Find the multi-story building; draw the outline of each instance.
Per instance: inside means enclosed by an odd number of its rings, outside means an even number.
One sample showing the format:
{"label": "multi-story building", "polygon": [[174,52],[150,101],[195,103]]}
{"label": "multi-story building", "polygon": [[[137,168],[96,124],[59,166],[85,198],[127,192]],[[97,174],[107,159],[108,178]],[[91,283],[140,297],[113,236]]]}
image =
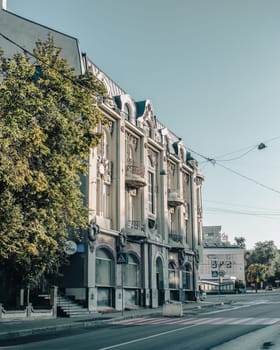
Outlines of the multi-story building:
{"label": "multi-story building", "polygon": [[201,262],[199,268],[199,282],[206,291],[235,291],[236,287],[241,285],[245,285],[245,268],[244,249],[236,245],[229,243],[228,236],[222,233],[222,226],[203,226],[203,252]]}
{"label": "multi-story building", "polygon": [[[197,161],[193,159],[180,138],[165,126],[156,118],[151,100],[136,102],[92,62],[85,55],[81,55],[77,40],[66,35],[22,18],[2,9],[0,13],[1,27],[5,23],[4,35],[25,47],[31,48],[37,39],[45,39],[50,32],[62,50],[62,55],[79,71],[89,70],[104,83],[108,92],[108,97],[100,97],[98,107],[103,113],[108,122],[105,127],[100,125],[96,131],[102,132],[104,136],[101,144],[90,152],[89,159],[89,176],[83,180],[89,211],[89,229],[82,244],[77,244],[77,252],[69,257],[70,264],[63,269],[64,276],[60,281],[59,286],[65,293],[85,302],[90,310],[96,310],[100,307],[112,307],[120,310],[125,307],[134,307],[138,306],[155,307],[169,300],[195,300],[198,287],[198,274],[199,256],[202,246],[202,217],[201,188],[203,177],[199,170]],[[12,54],[15,50],[15,44],[2,37],[0,43],[5,52]]]}

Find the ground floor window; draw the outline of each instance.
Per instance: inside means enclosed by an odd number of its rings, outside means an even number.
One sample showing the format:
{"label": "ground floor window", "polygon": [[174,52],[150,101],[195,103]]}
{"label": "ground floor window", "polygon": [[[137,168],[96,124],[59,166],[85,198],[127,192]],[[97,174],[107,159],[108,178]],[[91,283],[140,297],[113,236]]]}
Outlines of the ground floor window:
{"label": "ground floor window", "polygon": [[139,266],[139,262],[136,256],[132,254],[128,254],[128,263],[123,266],[124,268],[124,286],[129,287],[133,287],[137,288],[140,287],[140,278],[139,280],[140,275]]}
{"label": "ground floor window", "polygon": [[115,265],[113,257],[111,253],[108,249],[103,248],[97,250],[96,255],[96,274],[97,296],[97,306],[108,306],[113,307],[114,303],[114,297],[115,275]]}
{"label": "ground floor window", "polygon": [[184,270],[182,271],[183,289],[192,289],[192,269],[190,265],[188,264],[184,266]]}
{"label": "ground floor window", "polygon": [[103,286],[114,286],[115,284],[115,266],[113,258],[110,252],[106,249],[98,249],[96,253],[96,285]]}
{"label": "ground floor window", "polygon": [[175,289],[179,288],[179,281],[178,270],[175,263],[171,261],[170,263],[169,261],[168,268],[169,284],[169,288],[171,289]]}
{"label": "ground floor window", "polygon": [[107,306],[113,307],[114,305],[114,289],[112,288],[104,288],[100,287],[98,288],[97,289],[97,306],[102,306],[109,307]]}

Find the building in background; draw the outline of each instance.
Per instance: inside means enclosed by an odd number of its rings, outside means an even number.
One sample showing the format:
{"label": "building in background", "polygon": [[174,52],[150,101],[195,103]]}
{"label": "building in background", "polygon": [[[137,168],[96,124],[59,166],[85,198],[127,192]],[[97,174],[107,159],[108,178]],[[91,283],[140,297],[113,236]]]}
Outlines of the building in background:
{"label": "building in background", "polygon": [[200,253],[202,249],[202,212],[201,189],[203,177],[199,170],[197,161],[193,159],[180,138],[158,120],[155,115],[152,103],[148,100],[136,102],[80,51],[77,39],[71,37],[13,14],[5,10],[2,3],[0,14],[0,23],[1,29],[0,46],[8,57],[17,52],[21,52],[23,48],[31,52],[38,39],[45,40],[49,34],[54,37],[56,45],[62,48],[62,55],[79,74],[89,69],[107,87],[108,97],[99,97],[99,107],[108,121],[106,126],[99,126],[96,131],[104,133],[102,143],[89,154],[89,175],[83,182],[87,202],[89,209],[89,229],[82,244],[78,244],[76,253],[68,257],[71,263],[63,268],[63,277],[59,282],[59,291],[84,303],[91,312],[108,306],[119,310],[125,308],[142,306],[155,308],[169,300],[195,300],[198,287],[198,270]]}
{"label": "building in background", "polygon": [[241,290],[241,286],[245,286],[245,261],[244,256],[245,250],[236,245],[232,244],[228,241],[228,236],[222,233],[222,226],[203,226],[203,248],[202,261],[199,267],[199,272],[200,284],[205,291],[210,292],[237,292]]}

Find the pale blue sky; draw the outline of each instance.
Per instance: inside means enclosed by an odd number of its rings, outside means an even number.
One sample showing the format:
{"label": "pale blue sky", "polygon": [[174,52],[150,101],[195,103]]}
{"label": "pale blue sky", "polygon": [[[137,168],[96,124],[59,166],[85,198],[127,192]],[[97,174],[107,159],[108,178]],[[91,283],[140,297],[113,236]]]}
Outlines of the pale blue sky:
{"label": "pale blue sky", "polygon": [[[240,158],[232,161],[218,162],[215,166],[193,153],[200,162],[205,179],[203,190],[204,225],[220,225],[232,242],[235,236],[245,236],[248,249],[258,241],[271,240],[280,248],[280,166],[279,162],[280,136],[280,0],[75,0],[7,0],[7,10],[78,38],[82,49],[95,63],[136,100],[151,99],[157,118],[180,137],[186,146],[199,153],[210,158],[221,159]],[[260,151],[256,146],[263,141],[268,147]],[[222,157],[218,157],[237,150],[241,151]],[[227,167],[240,174],[234,173],[222,167]]]}

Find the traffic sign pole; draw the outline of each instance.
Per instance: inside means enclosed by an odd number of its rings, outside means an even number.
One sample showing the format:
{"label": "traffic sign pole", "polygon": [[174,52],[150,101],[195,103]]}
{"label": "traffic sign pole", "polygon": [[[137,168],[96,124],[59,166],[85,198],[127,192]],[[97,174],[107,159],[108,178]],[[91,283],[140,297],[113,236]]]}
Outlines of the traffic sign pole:
{"label": "traffic sign pole", "polygon": [[122,297],[122,317],[124,314],[124,287],[123,283],[124,285],[123,270],[123,264],[121,264],[121,281]]}

